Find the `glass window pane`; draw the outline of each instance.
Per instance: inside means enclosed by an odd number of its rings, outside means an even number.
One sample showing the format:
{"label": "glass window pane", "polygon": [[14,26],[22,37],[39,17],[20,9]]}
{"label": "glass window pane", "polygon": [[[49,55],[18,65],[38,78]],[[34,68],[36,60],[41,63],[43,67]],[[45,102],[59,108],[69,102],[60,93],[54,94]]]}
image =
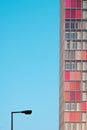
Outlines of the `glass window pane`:
{"label": "glass window pane", "polygon": [[65,103],[64,105],[64,109],[65,111],[69,111],[70,109],[70,103]]}
{"label": "glass window pane", "polygon": [[81,62],[77,62],[77,70],[81,70]]}
{"label": "glass window pane", "polygon": [[82,123],[82,130],[86,130],[86,123]]}
{"label": "glass window pane", "polygon": [[87,22],[83,22],[82,25],[83,29],[87,29]]}
{"label": "glass window pane", "polygon": [[83,1],[83,8],[87,9],[87,1]]}
{"label": "glass window pane", "polygon": [[82,113],[82,120],[83,122],[86,121],[86,113]]}
{"label": "glass window pane", "polygon": [[86,101],[87,99],[86,93],[82,93],[82,101]]}
{"label": "glass window pane", "polygon": [[83,19],[87,19],[87,11],[83,11]]}
{"label": "glass window pane", "polygon": [[87,48],[87,42],[83,42],[83,49],[86,50]]}
{"label": "glass window pane", "polygon": [[65,23],[65,28],[68,29],[70,28],[70,23]]}

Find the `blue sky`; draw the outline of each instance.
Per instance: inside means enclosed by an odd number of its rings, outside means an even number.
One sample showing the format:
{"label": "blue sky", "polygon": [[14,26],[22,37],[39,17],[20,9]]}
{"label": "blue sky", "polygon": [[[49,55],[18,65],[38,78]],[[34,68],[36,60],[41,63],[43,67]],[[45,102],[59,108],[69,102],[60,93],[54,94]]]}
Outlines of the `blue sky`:
{"label": "blue sky", "polygon": [[59,84],[58,80],[59,76],[59,38],[59,1],[57,0],[4,0],[0,0],[0,130],[10,130],[10,112],[19,110],[32,109],[33,112],[32,115],[28,116],[22,114],[18,114],[14,115],[14,130],[58,130],[58,107],[59,103],[58,102]]}

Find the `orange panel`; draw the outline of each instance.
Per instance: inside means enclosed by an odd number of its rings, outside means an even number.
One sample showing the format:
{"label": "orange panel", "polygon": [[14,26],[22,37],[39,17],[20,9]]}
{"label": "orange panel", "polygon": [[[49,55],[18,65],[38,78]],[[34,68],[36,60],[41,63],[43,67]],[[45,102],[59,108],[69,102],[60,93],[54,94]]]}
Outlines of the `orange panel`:
{"label": "orange panel", "polygon": [[79,112],[75,112],[75,122],[80,122],[81,120],[81,113]]}
{"label": "orange panel", "polygon": [[70,82],[70,88],[71,92],[73,90],[75,90],[75,82]]}
{"label": "orange panel", "polygon": [[64,82],[64,90],[66,91],[70,90],[70,83],[68,82]]}
{"label": "orange panel", "polygon": [[76,80],[81,80],[81,72],[76,72]]}
{"label": "orange panel", "polygon": [[64,99],[65,101],[69,101],[70,99],[70,92],[64,92]]}
{"label": "orange panel", "polygon": [[69,122],[70,120],[70,112],[65,112],[64,115],[64,122]]}
{"label": "orange panel", "polygon": [[87,51],[82,51],[82,60],[87,60]]}

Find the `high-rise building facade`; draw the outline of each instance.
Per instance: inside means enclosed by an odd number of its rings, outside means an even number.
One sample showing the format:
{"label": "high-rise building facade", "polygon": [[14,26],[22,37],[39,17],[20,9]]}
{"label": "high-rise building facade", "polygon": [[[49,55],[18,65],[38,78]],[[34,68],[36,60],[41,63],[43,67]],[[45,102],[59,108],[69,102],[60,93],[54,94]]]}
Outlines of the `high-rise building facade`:
{"label": "high-rise building facade", "polygon": [[60,117],[59,130],[87,130],[87,0],[60,0],[60,25],[61,23],[60,30]]}

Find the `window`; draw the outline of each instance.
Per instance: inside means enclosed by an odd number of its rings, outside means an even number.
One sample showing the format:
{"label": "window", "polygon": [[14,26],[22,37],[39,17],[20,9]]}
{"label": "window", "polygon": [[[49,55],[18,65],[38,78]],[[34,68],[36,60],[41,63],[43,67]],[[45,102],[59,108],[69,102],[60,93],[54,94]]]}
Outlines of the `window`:
{"label": "window", "polygon": [[75,130],[75,123],[71,123],[71,127],[70,130]]}
{"label": "window", "polygon": [[81,36],[82,33],[81,32],[77,32],[77,39],[82,39],[82,34]]}
{"label": "window", "polygon": [[71,103],[71,111],[76,111],[76,104],[75,103]]}
{"label": "window", "polygon": [[75,51],[65,51],[65,59],[68,59],[66,60],[71,59],[75,59]]}
{"label": "window", "polygon": [[70,23],[65,23],[65,28],[68,29],[70,28]]}
{"label": "window", "polygon": [[70,123],[65,123],[65,130],[70,130]]}
{"label": "window", "polygon": [[87,9],[87,1],[83,1],[83,8],[86,9]]}
{"label": "window", "polygon": [[87,32],[83,32],[83,39],[87,39]]}
{"label": "window", "polygon": [[87,62],[83,62],[83,70],[87,70]]}
{"label": "window", "polygon": [[[87,11],[83,11],[83,19],[87,19]],[[86,6],[86,8],[87,8],[87,7]]]}
{"label": "window", "polygon": [[82,80],[87,80],[87,73],[85,72],[83,72],[82,75]]}
{"label": "window", "polygon": [[86,101],[87,99],[86,93],[82,93],[82,101]]}
{"label": "window", "polygon": [[64,109],[65,111],[69,111],[70,109],[70,103],[65,103],[64,105]]}
{"label": "window", "polygon": [[82,91],[87,91],[87,82],[83,82],[82,85]]}
{"label": "window", "polygon": [[66,62],[65,64],[65,68],[66,70],[70,70],[70,62]]}
{"label": "window", "polygon": [[65,41],[65,49],[70,49],[70,43],[67,41]]}
{"label": "window", "polygon": [[75,55],[76,60],[81,60],[82,59],[81,52],[82,51],[77,51],[76,50]]}
{"label": "window", "polygon": [[82,130],[86,130],[86,123],[82,123]]}
{"label": "window", "polygon": [[82,25],[83,29],[87,29],[87,22],[83,22]]}
{"label": "window", "polygon": [[75,23],[71,23],[71,29],[75,29]]}
{"label": "window", "polygon": [[77,43],[71,41],[70,44],[70,49],[72,50],[76,50],[77,48]]}
{"label": "window", "polygon": [[81,29],[81,25],[82,27],[81,22],[77,22],[79,23],[76,23],[76,27],[77,29]]}
{"label": "window", "polygon": [[65,33],[65,39],[70,39],[70,33]]}
{"label": "window", "polygon": [[81,50],[82,46],[82,43],[81,42],[77,42],[77,50]]}
{"label": "window", "polygon": [[77,34],[75,33],[65,33],[65,39],[68,39],[71,40],[69,39],[73,40],[77,38]]}
{"label": "window", "polygon": [[76,130],[81,130],[81,124],[80,123],[76,123]]}
{"label": "window", "polygon": [[75,62],[71,62],[71,70],[75,70],[76,69],[76,65]]}
{"label": "window", "polygon": [[77,70],[81,70],[81,62],[77,62]]}
{"label": "window", "polygon": [[82,122],[86,122],[86,113],[82,113]]}
{"label": "window", "polygon": [[86,50],[87,48],[87,42],[83,42],[83,49]]}
{"label": "window", "polygon": [[80,111],[80,103],[76,103],[76,110],[79,111]]}

